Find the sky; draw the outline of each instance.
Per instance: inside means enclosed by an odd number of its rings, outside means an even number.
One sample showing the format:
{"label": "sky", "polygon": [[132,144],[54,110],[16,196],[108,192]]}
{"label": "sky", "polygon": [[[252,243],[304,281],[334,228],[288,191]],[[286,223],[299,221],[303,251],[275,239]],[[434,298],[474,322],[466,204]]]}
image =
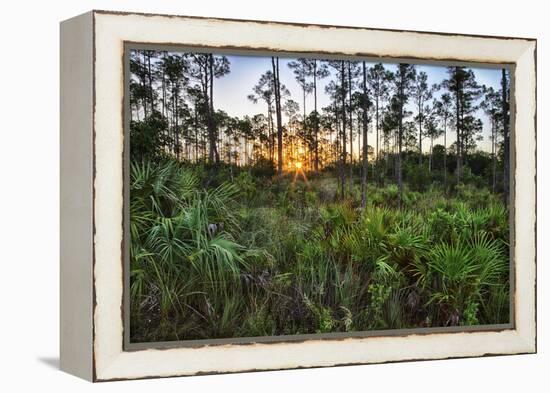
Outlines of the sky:
{"label": "sky", "polygon": [[[271,57],[266,57],[239,55],[227,55],[230,65],[231,72],[215,81],[214,86],[215,108],[226,111],[229,115],[241,117],[245,115],[252,115],[266,112],[265,103],[259,102],[255,104],[246,98],[252,93],[252,89],[264,72],[271,69]],[[288,67],[288,63],[296,59],[280,57],[279,63],[281,83],[289,89],[292,99],[300,105],[300,113],[302,113],[303,94],[300,86],[296,81],[292,70]],[[471,68],[474,73],[479,84],[499,90],[500,86],[501,69],[481,68]],[[427,73],[429,84],[440,83],[447,77],[446,68],[442,66],[420,64],[416,66],[418,72],[423,71]],[[478,148],[490,152],[490,124],[489,120],[482,110],[478,110],[477,116],[483,120],[483,141],[478,143]],[[324,93],[325,87],[334,76],[318,81],[318,106],[319,110],[330,103],[330,98]],[[309,94],[306,99],[306,110],[308,114],[313,108],[313,95]],[[447,136],[448,146],[455,141],[454,133],[449,132]],[[383,63],[386,68],[393,71],[396,69],[396,65],[391,63]],[[439,138],[434,143],[443,143],[443,138]],[[434,96],[438,97],[443,92],[439,91]],[[367,66],[371,66],[375,63],[367,63]]]}

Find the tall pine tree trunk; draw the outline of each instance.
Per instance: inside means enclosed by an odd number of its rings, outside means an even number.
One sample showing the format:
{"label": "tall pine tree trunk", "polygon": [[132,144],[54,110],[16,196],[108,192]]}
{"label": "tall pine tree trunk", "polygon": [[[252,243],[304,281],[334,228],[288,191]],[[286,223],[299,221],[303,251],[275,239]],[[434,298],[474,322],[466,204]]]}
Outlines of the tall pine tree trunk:
{"label": "tall pine tree trunk", "polygon": [[214,141],[212,121],[212,115],[210,106],[209,89],[209,84],[210,78],[208,74],[210,69],[209,64],[209,56],[207,56],[204,65],[202,78],[203,78],[202,82],[203,96],[204,101],[203,105],[206,116],[206,122],[208,138],[208,159],[210,163],[214,163]]}
{"label": "tall pine tree trunk", "polygon": [[399,115],[398,138],[398,148],[397,169],[398,191],[398,207],[401,208],[403,188],[402,173],[402,147],[403,125],[403,110],[404,102],[403,104],[404,96],[404,85],[403,75],[401,75],[401,79],[399,89]]}
{"label": "tall pine tree trunk", "polygon": [[364,60],[362,64],[363,70],[363,136],[363,142],[362,153],[363,163],[361,183],[361,203],[362,209],[366,207],[367,182],[368,166],[368,101],[366,83],[366,65]]}
{"label": "tall pine tree trunk", "polygon": [[[375,106],[376,115],[375,113],[376,119],[376,159],[374,167],[375,175],[374,177],[376,178],[380,175],[378,174],[379,152],[379,97],[378,93],[374,93],[376,94],[376,103],[375,101],[376,108]],[[386,154],[388,153],[387,151]]]}
{"label": "tall pine tree trunk", "polygon": [[460,84],[458,78],[458,66],[456,69],[457,76],[456,97],[456,147],[457,145],[456,151],[457,157],[456,170],[457,184],[459,184],[461,180],[462,168],[461,140],[460,119]]}
{"label": "tall pine tree trunk", "polygon": [[272,163],[274,163],[274,148],[273,141],[274,127],[273,122],[272,107],[271,103],[268,103],[268,150],[269,158]]}
{"label": "tall pine tree trunk", "polygon": [[219,163],[219,154],[217,148],[217,139],[215,122],[214,118],[213,99],[213,90],[214,74],[213,76],[214,59],[211,53],[207,58],[207,66],[204,67],[209,69],[205,73],[206,85],[206,90],[205,98],[207,102],[208,124],[210,150],[209,151],[209,158],[210,162]]}
{"label": "tall pine tree trunk", "polygon": [[[165,68],[163,65],[162,70],[162,115],[166,117],[166,83]],[[163,52],[163,58],[165,62],[166,56],[166,52]]]}
{"label": "tall pine tree trunk", "polygon": [[447,126],[447,115],[445,115],[444,120],[444,155],[443,160],[444,180],[444,186],[445,192],[446,194],[447,184],[447,134],[446,130]]}
{"label": "tall pine tree trunk", "polygon": [[175,90],[175,98],[174,102],[175,108],[174,110],[175,118],[174,130],[175,134],[175,149],[176,157],[179,161],[180,155],[179,156],[180,149],[179,129],[178,126],[178,102],[179,90],[177,87]]}
{"label": "tall pine tree trunk", "polygon": [[313,72],[314,102],[315,124],[315,158],[314,169],[317,174],[319,170],[319,159],[318,142],[319,126],[319,122],[317,110],[317,60],[314,60],[313,66],[314,68]]}
{"label": "tall pine tree trunk", "polygon": [[495,193],[497,185],[497,142],[496,125],[494,120],[493,119],[491,126],[491,130],[493,142],[491,145],[492,156],[493,164],[493,194]]}
{"label": "tall pine tree trunk", "polygon": [[422,143],[423,137],[422,133],[423,117],[423,110],[422,99],[420,98],[418,109],[419,111],[418,115],[419,119],[419,166],[422,167],[423,161]]}
{"label": "tall pine tree trunk", "polygon": [[433,172],[432,171],[433,153],[433,137],[430,137],[430,148],[429,165],[429,173]]}
{"label": "tall pine tree trunk", "polygon": [[154,95],[153,86],[153,80],[151,64],[151,54],[149,51],[148,56],[148,62],[147,60],[148,66],[148,71],[149,91],[149,97],[150,101],[151,113],[153,113],[155,109]]}
{"label": "tall pine tree trunk", "polygon": [[[146,84],[144,72],[146,60],[145,58],[146,56],[144,51],[143,53],[143,61],[140,56],[139,58],[140,66],[140,72],[141,74],[140,79],[142,88],[144,92],[148,90]],[[142,103],[144,111],[144,118],[146,118],[148,114],[147,98],[146,97],[142,97]]]}
{"label": "tall pine tree trunk", "polygon": [[349,191],[350,195],[353,195],[353,121],[352,98],[352,83],[351,66],[351,62],[348,61],[348,84],[349,106],[349,124],[350,154],[349,177]]}
{"label": "tall pine tree trunk", "polygon": [[509,123],[508,108],[509,110],[508,100],[506,74],[506,70],[502,68],[502,78],[501,83],[502,87],[502,95],[503,131],[504,137],[503,141],[504,145],[504,158],[503,189],[503,194],[504,202],[507,207],[509,203],[510,191],[510,157],[509,134]]}
{"label": "tall pine tree trunk", "polygon": [[341,71],[340,69],[341,77],[341,94],[342,116],[342,153],[341,160],[342,164],[341,179],[341,197],[344,198],[345,196],[346,174],[345,176],[346,166],[347,151],[346,146],[346,112],[345,103],[346,99],[345,82],[345,62],[341,60]]}
{"label": "tall pine tree trunk", "polygon": [[199,158],[199,137],[198,116],[198,108],[197,103],[195,100],[194,107],[194,129],[195,147],[194,158],[195,162],[198,162]]}
{"label": "tall pine tree trunk", "polygon": [[357,146],[358,156],[360,157],[359,162],[362,163],[362,143],[361,145],[362,137],[362,126],[363,122],[362,120],[362,116],[357,116]]}
{"label": "tall pine tree trunk", "polygon": [[275,95],[277,130],[278,165],[277,170],[279,179],[283,178],[282,177],[283,161],[283,149],[282,126],[281,105],[280,94],[279,71],[279,66],[278,57],[272,57],[273,78]]}

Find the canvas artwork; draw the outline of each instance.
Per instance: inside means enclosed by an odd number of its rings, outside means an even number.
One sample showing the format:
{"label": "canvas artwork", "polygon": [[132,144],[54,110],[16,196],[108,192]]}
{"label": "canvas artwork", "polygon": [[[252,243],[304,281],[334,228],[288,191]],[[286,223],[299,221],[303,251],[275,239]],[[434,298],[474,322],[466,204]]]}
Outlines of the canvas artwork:
{"label": "canvas artwork", "polygon": [[129,343],[194,342],[223,339],[284,340],[307,336],[388,334],[406,329],[479,329],[511,326],[513,311],[511,299],[510,154],[511,127],[510,122],[511,76],[509,66],[402,62],[332,56],[299,56],[147,46],[129,46],[125,53],[126,162],[129,199],[126,206],[128,338]]}
{"label": "canvas artwork", "polygon": [[133,379],[534,353],[537,349],[536,312],[536,211],[537,39],[135,13],[91,11],[60,23],[60,368],[90,381]]}

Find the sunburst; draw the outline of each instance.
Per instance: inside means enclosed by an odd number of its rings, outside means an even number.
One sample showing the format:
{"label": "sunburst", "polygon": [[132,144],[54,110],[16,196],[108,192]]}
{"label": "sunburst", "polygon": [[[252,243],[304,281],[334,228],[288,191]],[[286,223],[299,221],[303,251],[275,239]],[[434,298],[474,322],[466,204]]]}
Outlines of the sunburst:
{"label": "sunburst", "polygon": [[303,164],[301,161],[298,161],[294,162],[294,169],[295,167],[294,175],[292,183],[292,186],[294,186],[297,180],[298,176],[301,176],[307,187],[309,190],[309,182],[305,173],[303,169]]}

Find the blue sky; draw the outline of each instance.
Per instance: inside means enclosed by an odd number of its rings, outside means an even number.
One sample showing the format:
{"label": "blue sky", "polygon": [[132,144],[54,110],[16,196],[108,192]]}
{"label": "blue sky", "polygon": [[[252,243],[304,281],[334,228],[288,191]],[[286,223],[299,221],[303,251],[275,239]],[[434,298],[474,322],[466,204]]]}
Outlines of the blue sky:
{"label": "blue sky", "polygon": [[[265,104],[261,102],[255,104],[247,99],[247,95],[251,93],[261,74],[271,69],[271,58],[267,57],[236,55],[227,56],[231,64],[231,73],[215,81],[214,88],[215,108],[225,110],[229,115],[242,117],[243,116],[266,112]],[[294,59],[281,57],[279,62],[281,83],[287,86],[290,91],[292,99],[299,103],[301,113],[303,100],[302,91],[295,79],[292,71],[287,64]],[[500,87],[501,69],[483,68],[472,68],[479,84],[494,87],[497,91]],[[420,64],[416,66],[418,71],[425,71],[428,75],[429,84],[439,83],[447,77],[446,67],[442,66]],[[478,147],[486,151],[490,150],[490,123],[485,114],[480,109],[476,115],[483,120],[483,141],[478,143]],[[318,110],[329,104],[330,100],[324,93],[325,86],[333,78],[332,76],[318,82]],[[313,109],[313,97],[310,93],[306,99],[306,107],[307,113]],[[453,133],[449,132],[447,138],[448,144],[454,143],[455,138]],[[389,63],[383,63],[390,70],[395,70],[395,64]],[[442,138],[439,139],[434,143],[442,143]],[[426,148],[429,143],[425,143]]]}

